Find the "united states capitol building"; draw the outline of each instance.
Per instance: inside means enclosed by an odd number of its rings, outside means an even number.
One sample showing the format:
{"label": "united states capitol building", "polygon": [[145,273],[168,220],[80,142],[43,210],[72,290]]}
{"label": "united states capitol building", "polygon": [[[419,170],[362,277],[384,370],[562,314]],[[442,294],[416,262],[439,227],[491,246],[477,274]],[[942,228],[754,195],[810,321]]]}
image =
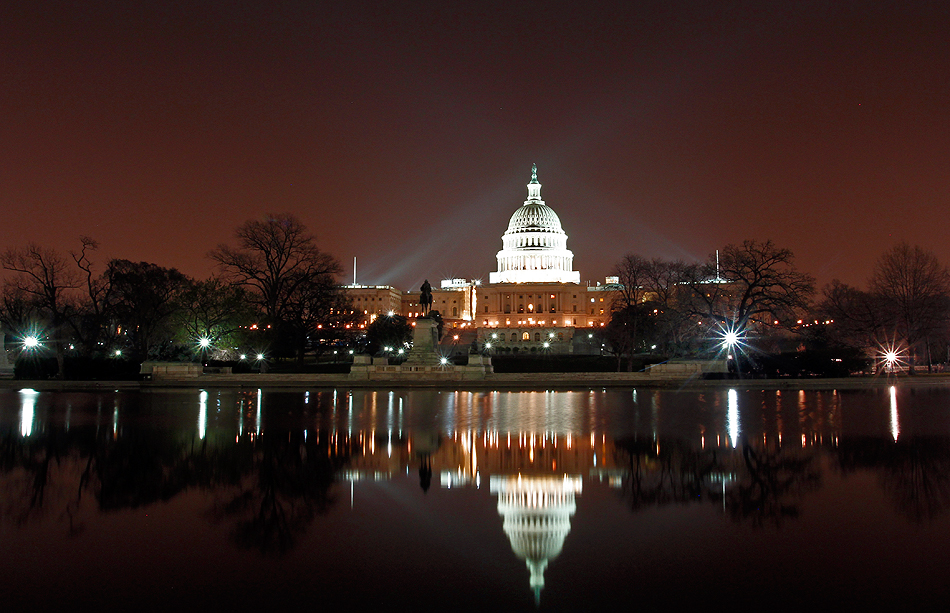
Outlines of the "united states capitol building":
{"label": "united states capitol building", "polygon": [[[572,353],[582,349],[593,337],[593,330],[605,325],[610,315],[612,277],[594,286],[582,285],[580,272],[573,269],[573,253],[567,246],[568,237],[556,212],[542,200],[536,165],[532,167],[531,177],[527,187],[527,199],[514,212],[502,237],[502,248],[497,253],[497,270],[489,273],[489,283],[464,279],[442,280],[439,288],[433,288],[433,309],[439,311],[446,322],[445,334],[473,341],[473,330],[478,343],[500,351],[536,351],[542,348],[555,353]],[[397,313],[410,317],[421,316],[418,291],[403,292],[390,286],[364,286],[353,284],[346,288],[355,308],[364,314],[363,326],[382,314]]]}

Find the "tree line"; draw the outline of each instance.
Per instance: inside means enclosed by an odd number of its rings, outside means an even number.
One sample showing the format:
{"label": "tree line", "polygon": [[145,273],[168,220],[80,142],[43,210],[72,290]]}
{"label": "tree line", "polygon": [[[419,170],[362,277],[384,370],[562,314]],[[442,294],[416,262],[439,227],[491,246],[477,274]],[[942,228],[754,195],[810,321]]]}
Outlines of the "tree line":
{"label": "tree line", "polygon": [[[153,263],[114,259],[100,265],[94,260],[100,244],[86,236],[68,253],[33,244],[0,252],[0,266],[7,271],[0,297],[0,325],[19,342],[33,335],[56,359],[55,373],[64,376],[67,358],[105,360],[121,356],[133,364],[146,360],[237,359],[242,352],[291,358],[302,364],[305,353],[351,337],[357,316],[339,284],[340,262],[317,247],[316,240],[299,219],[289,214],[275,214],[239,225],[232,244],[221,244],[207,254],[216,265],[215,274],[202,281]],[[863,290],[835,280],[817,292],[814,277],[797,269],[792,251],[768,241],[749,240],[725,247],[702,262],[648,258],[631,253],[616,264],[611,317],[601,334],[605,349],[617,357],[617,367],[630,369],[643,354],[664,357],[730,355],[747,368],[770,373],[790,371],[780,358],[797,363],[791,374],[843,372],[868,368],[867,359],[890,353],[897,366],[916,367],[950,359],[950,273],[932,252],[902,242],[880,255]]]}
{"label": "tree line", "polygon": [[317,346],[345,333],[355,316],[337,280],[342,268],[337,260],[317,247],[315,238],[299,219],[289,214],[272,214],[261,220],[250,220],[237,227],[234,244],[221,244],[207,254],[216,264],[215,274],[205,280],[193,279],[177,270],[152,263],[113,259],[98,267],[94,259],[100,245],[93,238],[81,237],[79,247],[66,253],[32,243],[24,247],[10,248],[0,254],[0,266],[8,272],[0,296],[0,324],[20,342],[32,335],[56,357],[58,377],[64,376],[67,356],[97,359],[123,357],[132,362],[218,357],[236,359],[241,351],[302,359],[309,343]]}
{"label": "tree line", "polygon": [[610,320],[603,333],[606,348],[617,356],[619,369],[624,358],[629,366],[636,354],[651,353],[672,357],[730,355],[755,370],[779,370],[777,356],[789,356],[800,365],[794,374],[801,374],[803,359],[819,356],[818,363],[804,368],[822,374],[872,367],[875,360],[892,368],[894,359],[911,370],[924,364],[931,368],[945,352],[950,356],[950,272],[931,251],[902,242],[883,253],[874,265],[865,290],[834,280],[818,292],[813,276],[796,269],[793,252],[768,241],[747,240],[740,244],[731,244],[697,264],[626,254],[613,270],[618,279]]}

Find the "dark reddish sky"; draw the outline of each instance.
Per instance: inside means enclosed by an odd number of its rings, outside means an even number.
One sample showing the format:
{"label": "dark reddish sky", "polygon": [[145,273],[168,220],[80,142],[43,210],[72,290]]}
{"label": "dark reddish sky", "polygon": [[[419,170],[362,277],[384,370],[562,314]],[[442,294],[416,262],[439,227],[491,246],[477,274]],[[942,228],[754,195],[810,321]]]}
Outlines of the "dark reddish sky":
{"label": "dark reddish sky", "polygon": [[340,259],[351,281],[353,255],[359,257],[359,281],[408,288],[446,276],[488,278],[509,217],[524,199],[532,161],[538,163],[544,198],[560,216],[583,279],[600,280],[624,253],[699,259],[729,242],[770,238],[796,252],[799,265],[824,283],[835,277],[862,286],[878,254],[899,240],[921,244],[950,264],[947,213],[950,172],[950,8],[946,2],[630,2],[596,5],[579,2],[126,2],[55,2],[38,0],[0,9],[0,248],[35,242],[68,250],[85,234],[102,242],[101,256],[151,261],[203,278],[213,269],[205,254],[244,221],[270,211],[295,213],[317,234],[320,246]]}

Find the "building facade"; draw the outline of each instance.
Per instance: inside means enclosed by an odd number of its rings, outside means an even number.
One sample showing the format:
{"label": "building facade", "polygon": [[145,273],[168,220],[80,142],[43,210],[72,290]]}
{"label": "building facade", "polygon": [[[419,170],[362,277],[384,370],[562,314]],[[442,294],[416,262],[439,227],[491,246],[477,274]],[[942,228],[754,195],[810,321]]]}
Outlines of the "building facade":
{"label": "building facade", "polygon": [[[593,286],[580,283],[580,272],[573,269],[573,252],[567,248],[568,237],[557,214],[541,198],[537,167],[533,164],[525,202],[515,210],[502,237],[502,249],[496,253],[497,270],[489,273],[489,284],[463,279],[443,280],[438,289],[433,288],[433,309],[440,312],[448,329],[478,328],[477,343],[501,350],[544,350],[556,353],[588,352],[594,330],[604,326],[609,319],[614,295],[610,282]],[[377,316],[393,312],[409,317],[421,316],[418,291],[403,292],[388,286],[348,286],[347,291],[363,318],[362,325],[367,325]]]}

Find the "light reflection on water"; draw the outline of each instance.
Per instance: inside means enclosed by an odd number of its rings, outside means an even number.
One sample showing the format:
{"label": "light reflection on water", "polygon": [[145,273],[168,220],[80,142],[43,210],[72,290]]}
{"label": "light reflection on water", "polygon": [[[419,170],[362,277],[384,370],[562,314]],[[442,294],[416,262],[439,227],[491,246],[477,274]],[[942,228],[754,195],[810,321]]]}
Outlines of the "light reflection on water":
{"label": "light reflection on water", "polygon": [[[866,542],[837,537],[837,551],[900,558],[893,549],[905,547],[911,559],[930,546],[929,564],[950,568],[947,510],[950,506],[950,394],[942,390],[891,389],[885,391],[843,392],[598,390],[568,392],[405,390],[176,390],[135,393],[0,393],[0,424],[6,460],[0,471],[0,535],[15,536],[1,574],[42,586],[47,574],[27,561],[36,546],[62,555],[67,572],[84,568],[92,552],[119,568],[135,567],[138,552],[124,557],[96,545],[112,530],[130,542],[148,542],[149,555],[180,557],[182,548],[201,561],[195,577],[210,576],[205,568],[232,568],[236,577],[253,568],[265,580],[285,557],[338,578],[297,583],[287,598],[318,585],[323,599],[370,599],[396,590],[406,602],[428,604],[465,593],[474,607],[568,609],[581,595],[602,603],[625,598],[623,569],[634,565],[655,586],[687,572],[697,594],[713,590],[725,571],[742,572],[749,600],[775,589],[773,563],[785,568],[802,554],[814,555],[834,531],[856,521],[889,546],[868,553]],[[432,566],[442,585],[433,592],[411,586],[405,575]],[[347,569],[362,580],[366,567],[377,569],[365,593],[327,564]],[[828,568],[817,562],[807,577],[830,573],[844,585],[857,581],[838,564]],[[792,525],[799,543],[778,562],[773,557]],[[169,516],[163,532],[145,531],[145,517]],[[911,579],[919,566],[887,564],[888,571]],[[696,566],[695,551],[706,551],[716,559],[716,567]],[[102,408],[112,406],[112,423],[101,433]],[[478,594],[470,593],[473,575],[481,577]],[[175,567],[159,565],[159,575],[173,574]],[[190,541],[214,543],[193,551]]]}

